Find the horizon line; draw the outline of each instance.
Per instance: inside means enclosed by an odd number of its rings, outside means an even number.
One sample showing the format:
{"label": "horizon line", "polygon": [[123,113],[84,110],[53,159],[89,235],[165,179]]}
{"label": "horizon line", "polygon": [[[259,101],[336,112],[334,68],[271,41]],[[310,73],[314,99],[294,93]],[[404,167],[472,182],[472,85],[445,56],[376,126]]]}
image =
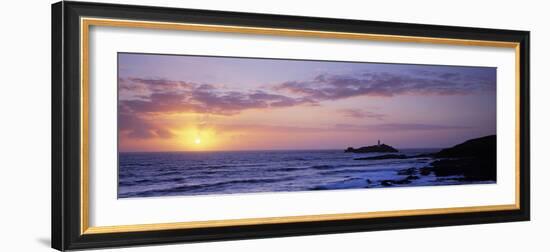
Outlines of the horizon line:
{"label": "horizon line", "polygon": [[[230,150],[177,150],[155,151],[118,151],[119,155],[121,153],[169,153],[190,152],[188,153],[194,152],[198,153],[203,152],[260,152],[271,151],[275,152],[280,151],[329,151],[340,150],[344,152],[346,148],[340,149],[331,148],[329,149],[254,149],[246,150],[248,149]],[[407,148],[401,148],[397,150],[425,149],[438,149],[451,148],[449,147],[411,147]]]}

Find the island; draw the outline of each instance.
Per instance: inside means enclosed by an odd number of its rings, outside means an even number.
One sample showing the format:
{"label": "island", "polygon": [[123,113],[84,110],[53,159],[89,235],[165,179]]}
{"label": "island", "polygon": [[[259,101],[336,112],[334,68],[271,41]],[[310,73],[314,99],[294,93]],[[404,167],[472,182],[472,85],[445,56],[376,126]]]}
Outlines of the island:
{"label": "island", "polygon": [[399,151],[391,146],[385,144],[381,144],[380,140],[378,140],[378,144],[377,145],[367,146],[361,147],[356,149],[352,147],[348,147],[345,151],[345,152],[356,153],[378,153],[376,152],[382,153],[386,153],[391,152],[389,153],[399,152]]}

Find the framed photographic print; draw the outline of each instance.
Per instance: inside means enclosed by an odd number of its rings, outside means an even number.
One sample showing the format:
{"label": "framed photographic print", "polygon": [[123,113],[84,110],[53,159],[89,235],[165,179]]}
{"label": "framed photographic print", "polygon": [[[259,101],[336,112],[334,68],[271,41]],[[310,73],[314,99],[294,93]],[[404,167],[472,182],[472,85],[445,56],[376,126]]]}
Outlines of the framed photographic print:
{"label": "framed photographic print", "polygon": [[52,248],[63,250],[162,243],[239,239],[517,221],[529,221],[529,32],[504,30],[214,11],[76,2],[58,2],[52,8]]}

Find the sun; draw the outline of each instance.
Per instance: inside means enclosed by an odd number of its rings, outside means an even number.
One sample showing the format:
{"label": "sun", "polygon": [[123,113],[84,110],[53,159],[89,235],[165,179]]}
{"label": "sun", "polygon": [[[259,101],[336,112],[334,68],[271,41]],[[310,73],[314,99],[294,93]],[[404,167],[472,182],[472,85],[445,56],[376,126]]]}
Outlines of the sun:
{"label": "sun", "polygon": [[210,150],[216,147],[219,142],[216,138],[215,133],[212,129],[199,129],[189,127],[191,128],[185,128],[181,130],[178,134],[177,140],[179,145],[182,150],[189,151],[203,151]]}

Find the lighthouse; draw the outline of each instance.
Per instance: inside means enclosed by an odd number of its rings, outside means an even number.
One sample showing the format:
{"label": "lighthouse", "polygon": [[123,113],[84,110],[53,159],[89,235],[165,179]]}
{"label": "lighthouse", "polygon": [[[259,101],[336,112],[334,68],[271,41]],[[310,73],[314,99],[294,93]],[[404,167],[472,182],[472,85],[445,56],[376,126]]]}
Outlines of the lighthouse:
{"label": "lighthouse", "polygon": [[380,140],[378,140],[378,146],[380,146]]}

